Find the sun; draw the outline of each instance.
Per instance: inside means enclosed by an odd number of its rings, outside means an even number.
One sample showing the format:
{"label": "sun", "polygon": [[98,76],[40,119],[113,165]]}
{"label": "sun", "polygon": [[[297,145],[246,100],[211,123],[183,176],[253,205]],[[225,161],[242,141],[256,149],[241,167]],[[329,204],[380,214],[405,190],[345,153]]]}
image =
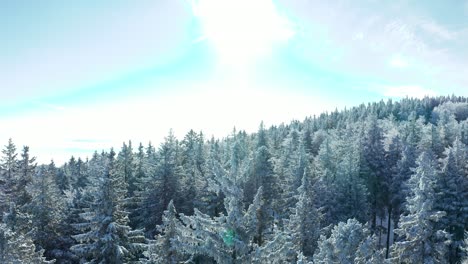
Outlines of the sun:
{"label": "sun", "polygon": [[203,39],[208,40],[215,50],[218,55],[221,62],[231,65],[245,66],[253,62],[260,57],[269,55],[276,43],[280,43],[286,41],[292,37],[295,33],[293,25],[288,19],[280,14],[272,0],[199,0],[192,3],[194,15],[198,18],[201,24],[203,32]]}

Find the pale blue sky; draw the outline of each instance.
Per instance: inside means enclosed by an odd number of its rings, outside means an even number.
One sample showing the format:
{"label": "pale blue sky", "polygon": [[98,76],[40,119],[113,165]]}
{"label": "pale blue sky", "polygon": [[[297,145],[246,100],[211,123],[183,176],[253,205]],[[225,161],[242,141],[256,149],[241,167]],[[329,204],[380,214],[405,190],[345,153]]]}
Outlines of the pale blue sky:
{"label": "pale blue sky", "polygon": [[92,150],[120,146],[122,141],[129,140],[158,143],[171,127],[179,137],[191,128],[205,131],[207,135],[226,136],[233,127],[255,132],[261,119],[268,125],[299,119],[328,110],[391,97],[449,94],[468,96],[468,1],[392,1],[236,0],[220,0],[62,1],[54,0],[34,1],[19,0],[0,2],[0,97],[2,101],[0,108],[0,141],[6,143],[11,136],[18,145],[30,144],[31,150],[42,162],[53,158],[61,163],[71,155],[88,155]]}

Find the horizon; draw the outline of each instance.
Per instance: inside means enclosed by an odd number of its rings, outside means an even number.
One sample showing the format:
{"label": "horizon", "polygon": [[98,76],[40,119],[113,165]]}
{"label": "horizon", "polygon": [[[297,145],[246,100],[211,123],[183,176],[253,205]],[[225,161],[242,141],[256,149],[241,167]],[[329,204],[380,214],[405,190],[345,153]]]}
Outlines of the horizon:
{"label": "horizon", "polygon": [[85,158],[97,150],[120,149],[123,142],[151,142],[157,147],[171,128],[180,140],[189,130],[202,131],[206,137],[226,137],[234,129],[255,132],[262,120],[267,127],[366,103],[400,98],[447,95],[468,96],[468,20],[468,1],[456,1],[450,5],[433,1],[419,2],[397,1],[380,3],[370,0],[357,2],[336,1],[325,4],[318,1],[227,0],[143,1],[137,4],[120,1],[66,3],[50,0],[26,5],[19,1],[3,3],[0,12],[0,33],[6,41],[0,44],[0,73],[3,104],[0,108],[0,140],[4,146],[11,137],[18,148],[27,144],[40,163],[47,163],[52,159],[58,164],[65,162],[72,156]]}

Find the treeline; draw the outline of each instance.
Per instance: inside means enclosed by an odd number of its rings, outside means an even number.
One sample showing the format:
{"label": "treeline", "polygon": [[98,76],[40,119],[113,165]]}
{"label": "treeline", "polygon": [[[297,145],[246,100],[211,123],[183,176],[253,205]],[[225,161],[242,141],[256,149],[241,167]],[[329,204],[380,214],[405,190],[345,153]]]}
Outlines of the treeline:
{"label": "treeline", "polygon": [[468,98],[451,96],[419,99],[388,100],[307,118],[302,122],[296,121],[266,128],[262,123],[257,132],[252,134],[236,130],[223,139],[206,139],[202,133],[191,131],[180,141],[171,132],[159,146],[125,143],[117,154],[115,150],[97,153],[85,160],[72,157],[63,167],[55,164],[38,165],[25,145],[19,152],[11,139],[2,151],[0,182],[0,211],[3,216],[0,226],[0,263],[148,263],[458,263],[467,257],[468,199]]}

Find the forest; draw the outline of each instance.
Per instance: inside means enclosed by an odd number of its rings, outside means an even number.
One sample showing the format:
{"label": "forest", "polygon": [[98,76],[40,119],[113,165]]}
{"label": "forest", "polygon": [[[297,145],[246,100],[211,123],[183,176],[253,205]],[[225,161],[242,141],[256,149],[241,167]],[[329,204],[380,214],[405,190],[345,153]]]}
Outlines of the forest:
{"label": "forest", "polygon": [[316,263],[468,263],[468,98],[452,96],[384,100],[326,113],[267,127],[262,122],[255,134],[235,129],[223,138],[208,138],[201,132],[190,131],[180,140],[170,131],[160,144],[125,142],[120,149],[97,151],[90,157],[72,157],[64,164],[37,164],[28,146],[18,147],[11,138],[2,149],[0,164],[0,263],[165,263]]}

